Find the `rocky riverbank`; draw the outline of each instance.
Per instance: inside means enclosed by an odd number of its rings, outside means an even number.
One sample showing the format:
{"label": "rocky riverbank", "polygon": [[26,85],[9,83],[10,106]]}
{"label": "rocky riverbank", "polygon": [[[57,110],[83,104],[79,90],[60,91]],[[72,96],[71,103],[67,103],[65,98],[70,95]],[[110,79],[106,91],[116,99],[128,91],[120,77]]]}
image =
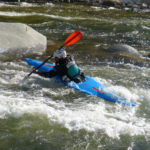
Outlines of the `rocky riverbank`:
{"label": "rocky riverbank", "polygon": [[78,3],[78,2],[82,3],[81,2],[85,4],[94,5],[105,7],[111,7],[122,8],[126,7],[133,8],[140,8],[138,9],[150,8],[150,1],[148,0],[5,0],[7,1],[2,0],[2,1],[0,0],[0,2],[22,2],[35,3],[39,3],[54,2],[73,2]]}

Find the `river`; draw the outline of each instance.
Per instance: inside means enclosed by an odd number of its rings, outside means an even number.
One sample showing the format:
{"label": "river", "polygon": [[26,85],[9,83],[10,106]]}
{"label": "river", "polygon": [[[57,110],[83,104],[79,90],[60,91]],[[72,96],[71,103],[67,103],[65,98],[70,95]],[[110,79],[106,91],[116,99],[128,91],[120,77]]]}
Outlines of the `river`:
{"label": "river", "polygon": [[[148,150],[150,146],[150,81],[149,76],[150,72],[150,68],[138,66],[130,63],[111,61],[111,53],[107,53],[104,49],[116,44],[126,44],[135,48],[143,55],[147,54],[150,50],[150,10],[132,10],[125,8],[122,10],[111,7],[107,8],[78,4],[60,3],[47,3],[43,4],[29,3],[0,3],[0,21],[7,22],[17,22],[24,23],[30,26],[47,37],[48,41],[48,46],[46,50],[42,55],[36,54],[27,54],[21,55],[5,60],[1,61],[0,70],[0,149],[5,150],[84,150]],[[33,69],[25,63],[24,58],[28,57],[42,61],[47,59],[53,52],[63,44],[65,40],[74,30],[78,30],[84,35],[78,42],[70,46],[65,47],[66,51],[74,56],[80,67],[86,75],[90,76],[103,85],[108,86],[108,90],[112,93],[136,104],[136,107],[127,106],[123,106],[119,104],[112,103],[96,97],[87,95],[65,86],[59,84],[53,79],[49,79],[43,78],[34,74],[21,86],[11,84],[10,80],[14,78],[21,80]],[[54,63],[53,59],[49,62]]]}

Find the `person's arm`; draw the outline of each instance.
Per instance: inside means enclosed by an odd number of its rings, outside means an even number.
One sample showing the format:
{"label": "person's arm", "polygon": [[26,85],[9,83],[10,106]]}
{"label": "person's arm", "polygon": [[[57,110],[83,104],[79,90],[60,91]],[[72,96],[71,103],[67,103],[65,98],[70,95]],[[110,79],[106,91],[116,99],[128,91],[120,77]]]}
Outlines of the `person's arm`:
{"label": "person's arm", "polygon": [[59,74],[57,72],[54,67],[53,69],[48,72],[39,71],[34,69],[33,72],[33,73],[38,74],[41,76],[45,77],[46,78],[51,78]]}

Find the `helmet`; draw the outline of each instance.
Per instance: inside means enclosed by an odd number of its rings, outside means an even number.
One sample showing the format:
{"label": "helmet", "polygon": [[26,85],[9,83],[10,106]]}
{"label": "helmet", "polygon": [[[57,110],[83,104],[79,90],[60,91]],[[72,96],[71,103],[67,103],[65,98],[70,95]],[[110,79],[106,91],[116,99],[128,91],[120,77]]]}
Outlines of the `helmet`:
{"label": "helmet", "polygon": [[63,49],[58,49],[54,52],[53,57],[64,58],[66,57],[66,51]]}

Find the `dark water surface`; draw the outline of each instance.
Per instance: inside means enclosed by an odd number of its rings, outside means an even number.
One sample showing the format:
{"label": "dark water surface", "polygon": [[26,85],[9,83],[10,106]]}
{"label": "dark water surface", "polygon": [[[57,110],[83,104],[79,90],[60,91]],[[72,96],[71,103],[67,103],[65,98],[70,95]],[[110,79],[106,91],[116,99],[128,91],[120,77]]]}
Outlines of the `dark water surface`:
{"label": "dark water surface", "polygon": [[[0,70],[0,149],[13,150],[25,150],[29,149],[42,150],[94,150],[143,150],[148,150],[150,146],[150,82],[149,78],[150,68],[136,66],[130,63],[110,61],[112,57],[111,53],[107,53],[104,49],[115,44],[127,44],[137,49],[143,55],[147,54],[150,50],[150,15],[149,10],[143,10],[139,12],[136,10],[132,11],[126,8],[123,10],[116,9],[111,7],[107,9],[99,7],[60,3],[47,3],[43,4],[21,3],[0,3],[0,21],[7,22],[18,22],[27,24],[47,37],[48,41],[48,45],[47,49],[42,55],[32,54],[28,54],[7,60],[1,61]],[[21,80],[32,70],[24,61],[24,57],[28,57],[41,60],[44,60],[63,44],[65,40],[74,30],[78,30],[84,35],[78,42],[65,48],[67,52],[73,55],[86,75],[93,77],[97,81],[104,85],[108,86],[108,90],[116,95],[126,99],[136,104],[134,108],[108,102],[96,97],[84,94],[59,84],[53,79],[49,80],[33,74],[23,86],[14,85],[10,84],[10,80],[15,78]]]}

